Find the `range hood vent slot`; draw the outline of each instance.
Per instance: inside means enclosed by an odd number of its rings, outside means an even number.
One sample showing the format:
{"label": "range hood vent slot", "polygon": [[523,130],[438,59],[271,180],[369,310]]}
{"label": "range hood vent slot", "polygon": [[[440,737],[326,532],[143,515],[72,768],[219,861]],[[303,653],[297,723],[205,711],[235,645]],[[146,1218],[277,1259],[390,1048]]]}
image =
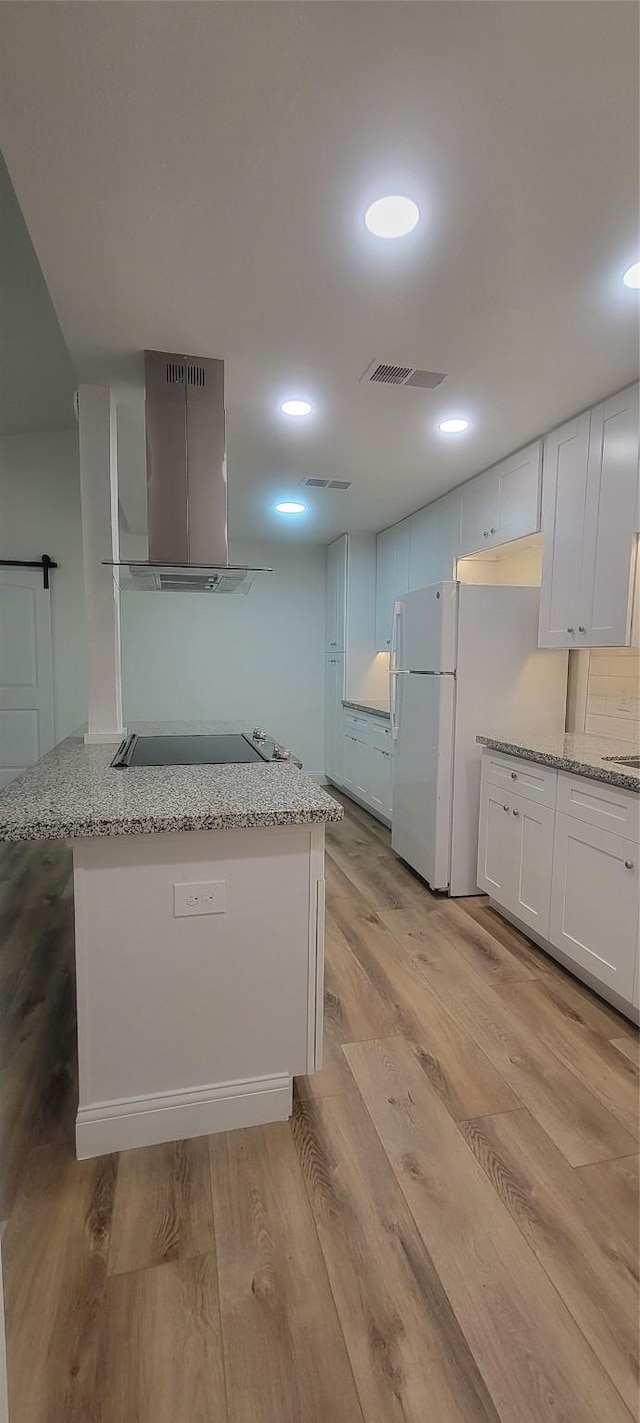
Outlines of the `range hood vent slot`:
{"label": "range hood vent slot", "polygon": [[446,373],[431,371],[419,368],[372,361],[365,371],[360,379],[360,383],[380,383],[424,389],[434,389],[442,383],[446,377]]}

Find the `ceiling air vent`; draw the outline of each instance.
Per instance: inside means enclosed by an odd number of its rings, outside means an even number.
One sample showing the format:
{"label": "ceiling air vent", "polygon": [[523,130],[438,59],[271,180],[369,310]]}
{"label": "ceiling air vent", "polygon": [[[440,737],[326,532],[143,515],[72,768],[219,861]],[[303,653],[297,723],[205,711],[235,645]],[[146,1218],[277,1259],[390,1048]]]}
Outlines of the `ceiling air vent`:
{"label": "ceiling air vent", "polygon": [[429,371],[414,367],[379,363],[372,361],[360,378],[360,382],[377,383],[382,383],[426,389],[435,389],[446,377],[446,373]]}
{"label": "ceiling air vent", "polygon": [[314,477],[306,477],[301,480],[302,487],[321,489],[329,489],[345,491],[351,487],[352,481],[336,479],[329,479]]}

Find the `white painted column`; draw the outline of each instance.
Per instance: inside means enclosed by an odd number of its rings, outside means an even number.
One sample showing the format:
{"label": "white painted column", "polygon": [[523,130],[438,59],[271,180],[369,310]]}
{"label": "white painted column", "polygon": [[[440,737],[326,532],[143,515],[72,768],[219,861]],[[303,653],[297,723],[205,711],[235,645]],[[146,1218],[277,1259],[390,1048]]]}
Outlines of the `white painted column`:
{"label": "white painted column", "polygon": [[120,593],[113,569],[103,566],[102,559],[119,560],[118,492],[115,402],[110,388],[82,385],[78,392],[80,479],[85,596],[88,631],[88,730],[84,740],[91,743],[118,742],[124,735],[122,708],[120,620]]}

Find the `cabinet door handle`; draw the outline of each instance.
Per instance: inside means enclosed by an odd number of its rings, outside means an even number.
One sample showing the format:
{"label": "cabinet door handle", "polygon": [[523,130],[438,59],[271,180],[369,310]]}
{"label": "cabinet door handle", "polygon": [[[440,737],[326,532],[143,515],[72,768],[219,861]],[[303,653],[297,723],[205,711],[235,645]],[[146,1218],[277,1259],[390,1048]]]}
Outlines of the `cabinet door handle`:
{"label": "cabinet door handle", "polygon": [[508,804],[505,803],[503,806],[503,810],[506,812],[510,811],[509,810],[509,808]]}
{"label": "cabinet door handle", "polygon": [[515,809],[512,812],[512,813],[514,817],[518,817],[520,813],[519,810]]}
{"label": "cabinet door handle", "polygon": [[633,868],[633,863],[632,861],[628,859],[624,861],[624,868],[628,870]]}
{"label": "cabinet door handle", "polygon": [[484,531],[483,532],[483,537],[486,538],[489,536],[489,532],[490,531],[486,530]]}
{"label": "cabinet door handle", "polygon": [[568,627],[567,628],[567,632],[572,635],[575,634],[575,628],[570,626]]}
{"label": "cabinet door handle", "polygon": [[584,625],[579,625],[578,628],[578,632],[581,633],[585,633],[586,629]]}
{"label": "cabinet door handle", "polygon": [[512,770],[510,774],[512,779],[517,779],[518,777],[517,773],[513,770]]}
{"label": "cabinet door handle", "polygon": [[492,527],[490,530],[490,534],[493,535],[497,534],[496,533],[496,529]]}

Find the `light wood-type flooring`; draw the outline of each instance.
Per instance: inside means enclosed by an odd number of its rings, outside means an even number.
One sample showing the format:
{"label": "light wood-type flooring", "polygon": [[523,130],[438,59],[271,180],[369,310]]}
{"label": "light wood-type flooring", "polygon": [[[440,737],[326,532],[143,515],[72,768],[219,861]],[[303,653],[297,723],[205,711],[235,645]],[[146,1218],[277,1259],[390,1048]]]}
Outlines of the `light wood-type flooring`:
{"label": "light wood-type flooring", "polygon": [[63,845],[0,847],[1,1192],[11,1423],[626,1423],[638,1417],[638,1039],[632,1026],[498,918],[483,899],[453,902],[434,896],[391,854],[388,832],[347,800],[347,817],[327,835],[327,959],[324,1068],[298,1083],[293,1121],[78,1163],[73,1154],[75,1021],[70,857]]}

